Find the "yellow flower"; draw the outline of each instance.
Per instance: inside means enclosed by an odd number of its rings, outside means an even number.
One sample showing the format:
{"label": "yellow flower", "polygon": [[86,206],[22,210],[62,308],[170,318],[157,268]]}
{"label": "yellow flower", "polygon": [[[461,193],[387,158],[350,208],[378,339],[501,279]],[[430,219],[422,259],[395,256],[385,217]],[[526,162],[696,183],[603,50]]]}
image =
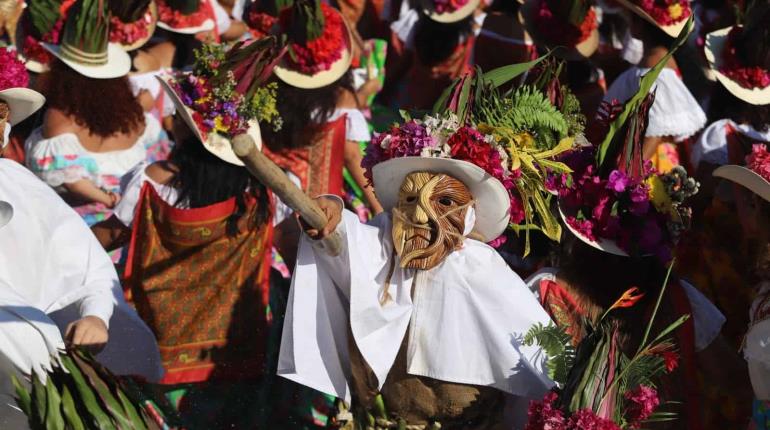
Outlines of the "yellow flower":
{"label": "yellow flower", "polygon": [[224,124],[222,121],[221,117],[216,117],[214,120],[215,127],[213,129],[217,132],[227,133],[228,129]]}
{"label": "yellow flower", "polygon": [[673,217],[676,213],[672,202],[666,191],[665,185],[657,175],[653,175],[646,181],[649,186],[649,194],[650,200],[657,210],[662,213],[666,213]]}
{"label": "yellow flower", "polygon": [[668,7],[668,11],[671,18],[675,20],[679,19],[682,15],[684,11],[682,7],[679,3],[674,3],[676,4],[673,4]]}

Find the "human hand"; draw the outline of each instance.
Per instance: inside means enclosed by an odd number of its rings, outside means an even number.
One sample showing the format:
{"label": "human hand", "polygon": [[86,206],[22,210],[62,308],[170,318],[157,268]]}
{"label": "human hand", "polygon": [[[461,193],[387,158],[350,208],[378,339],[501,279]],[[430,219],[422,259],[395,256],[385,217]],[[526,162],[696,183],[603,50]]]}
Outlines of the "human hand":
{"label": "human hand", "polygon": [[342,205],[337,199],[322,196],[315,199],[315,201],[328,220],[325,227],[321,230],[313,228],[304,221],[299,213],[296,214],[302,229],[312,240],[320,240],[325,238],[332,234],[341,221],[342,217]]}
{"label": "human hand", "polygon": [[216,36],[213,30],[209,30],[207,31],[202,31],[195,34],[195,38],[201,42],[205,44],[208,44],[215,43],[216,39]]}
{"label": "human hand", "polygon": [[121,199],[121,198],[120,194],[114,192],[109,191],[107,194],[109,199],[107,203],[106,204],[107,207],[111,209],[115,208],[115,207]]}
{"label": "human hand", "polygon": [[69,345],[86,347],[94,352],[102,351],[108,340],[108,329],[105,323],[101,318],[94,316],[87,316],[69,324],[65,332],[65,340]]}

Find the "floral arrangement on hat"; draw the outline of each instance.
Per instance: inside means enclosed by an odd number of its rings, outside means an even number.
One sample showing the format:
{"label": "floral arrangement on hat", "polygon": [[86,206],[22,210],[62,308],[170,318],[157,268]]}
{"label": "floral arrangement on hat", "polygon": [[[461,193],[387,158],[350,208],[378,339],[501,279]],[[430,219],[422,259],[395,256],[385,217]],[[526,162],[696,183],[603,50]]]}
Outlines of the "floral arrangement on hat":
{"label": "floral arrangement on hat", "polygon": [[574,46],[588,39],[598,27],[598,22],[595,10],[590,0],[576,0],[572,1],[556,0],[539,0],[535,18],[536,27],[549,44],[563,44],[567,46]]}
{"label": "floral arrangement on hat", "polygon": [[26,88],[29,83],[29,77],[23,62],[19,60],[17,52],[15,50],[5,47],[0,47],[0,91],[11,88]]}
{"label": "floral arrangement on hat", "polygon": [[282,33],[287,34],[289,39],[288,52],[286,59],[290,68],[306,75],[310,75],[329,70],[334,63],[342,59],[343,53],[347,48],[348,39],[346,26],[340,13],[330,6],[317,0],[297,0],[292,7],[281,10],[278,20]]}
{"label": "floral arrangement on hat", "polygon": [[263,124],[270,124],[276,129],[281,128],[281,120],[276,107],[277,84],[265,84],[271,73],[273,67],[283,51],[278,45],[275,38],[270,37],[249,43],[239,42],[227,51],[222,45],[205,45],[195,52],[196,59],[191,73],[181,73],[176,75],[171,86],[179,96],[183,104],[193,111],[192,116],[198,129],[203,133],[204,141],[209,133],[219,133],[229,138],[247,132],[250,120],[257,120]]}
{"label": "floral arrangement on hat", "polygon": [[436,13],[441,14],[447,13],[451,13],[456,11],[467,5],[470,0],[430,0]]}
{"label": "floral arrangement on hat", "polygon": [[278,23],[278,17],[281,11],[290,7],[294,4],[293,0],[280,0],[266,1],[252,0],[245,8],[243,20],[251,30],[252,35],[258,38],[271,34],[274,26]]}
{"label": "floral arrangement on hat", "polygon": [[54,44],[60,44],[64,25],[69,9],[74,5],[75,0],[35,0],[29,2],[26,17],[22,23],[24,30],[24,38],[21,52],[26,59],[38,62],[42,64],[49,64],[54,57],[40,44],[44,42]]}
{"label": "floral arrangement on hat", "polygon": [[692,15],[692,11],[689,0],[636,0],[635,3],[645,12],[649,15],[659,24],[663,26],[673,25],[687,19]]}
{"label": "floral arrangement on hat", "polygon": [[652,337],[652,329],[671,271],[670,267],[638,349],[630,356],[624,352],[620,335],[620,325],[615,316],[617,310],[636,306],[644,296],[637,287],[630,288],[598,318],[586,322],[589,326],[588,334],[575,346],[574,338],[561,327],[537,325],[526,334],[523,343],[527,345],[538,344],[545,351],[549,375],[558,386],[546,394],[542,400],[530,402],[525,430],[631,430],[643,428],[648,422],[675,421],[676,413],[657,411],[663,403],[656,388],[659,378],[675,369],[679,363],[679,355],[670,335],[690,317],[684,315]]}
{"label": "floral arrangement on hat", "polygon": [[728,34],[726,44],[723,50],[723,63],[719,70],[723,74],[743,87],[748,89],[757,88],[763,89],[770,86],[770,71],[758,66],[750,66],[743,63],[739,57],[737,51],[737,43],[744,32],[744,27],[740,26],[733,26]]}
{"label": "floral arrangement on hat", "polygon": [[162,22],[173,28],[182,28],[197,27],[202,25],[211,18],[206,9],[202,5],[202,0],[157,0],[159,19]]}
{"label": "floral arrangement on hat", "polygon": [[109,2],[111,11],[109,41],[127,46],[132,45],[139,41],[151,37],[150,32],[153,28],[154,17],[150,5],[153,0],[137,0],[133,1],[125,0],[112,0]]}
{"label": "floral arrangement on hat", "polygon": [[[756,173],[770,183],[770,155],[765,144],[753,144],[751,153],[746,158],[746,167]],[[2,88],[1,84],[0,88]]]}

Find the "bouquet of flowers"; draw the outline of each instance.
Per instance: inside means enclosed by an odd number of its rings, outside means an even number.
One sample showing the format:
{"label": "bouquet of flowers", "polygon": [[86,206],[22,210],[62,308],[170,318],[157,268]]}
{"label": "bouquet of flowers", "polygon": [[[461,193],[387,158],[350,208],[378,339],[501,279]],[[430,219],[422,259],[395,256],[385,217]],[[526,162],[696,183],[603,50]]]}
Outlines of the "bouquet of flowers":
{"label": "bouquet of flowers", "polygon": [[557,382],[558,387],[546,394],[542,401],[533,401],[530,405],[525,430],[604,430],[639,429],[645,422],[660,421],[670,421],[676,419],[676,413],[656,411],[662,403],[656,388],[656,380],[662,375],[672,371],[678,366],[678,354],[670,335],[688,319],[690,315],[685,315],[663,329],[651,341],[651,331],[671,272],[672,264],[660,292],[640,345],[633,355],[627,356],[621,348],[619,336],[619,322],[612,316],[615,310],[634,306],[643,296],[636,287],[627,290],[599,319],[588,324],[588,334],[575,348],[572,344],[572,337],[556,326],[535,326],[526,335],[524,341],[526,345],[539,344],[548,356],[549,375]]}

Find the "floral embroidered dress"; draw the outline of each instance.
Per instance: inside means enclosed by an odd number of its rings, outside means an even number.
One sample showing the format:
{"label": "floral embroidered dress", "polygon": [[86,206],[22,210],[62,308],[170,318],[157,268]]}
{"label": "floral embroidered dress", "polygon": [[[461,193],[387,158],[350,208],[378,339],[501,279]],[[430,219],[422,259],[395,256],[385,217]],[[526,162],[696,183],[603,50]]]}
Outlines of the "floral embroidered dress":
{"label": "floral embroidered dress", "polygon": [[[670,68],[664,68],[658,77],[652,91],[655,91],[655,100],[649,112],[649,122],[646,133],[646,137],[661,137],[672,136],[677,143],[683,142],[691,137],[704,127],[706,123],[706,115],[675,70]],[[638,91],[640,78],[651,69],[634,66],[622,73],[611,85],[604,98],[605,101],[617,100],[623,104]],[[667,172],[680,163],[677,149],[675,145],[665,143],[658,146],[657,150],[652,159],[654,166],[661,172]]]}
{"label": "floral embroidered dress", "polygon": [[[104,191],[119,193],[121,178],[136,165],[147,160],[152,161],[165,159],[170,149],[170,143],[159,122],[150,114],[145,114],[145,130],[132,147],[122,150],[103,152],[91,152],[83,147],[74,133],[66,133],[50,138],[43,138],[42,128],[35,129],[26,142],[26,165],[41,179],[60,193],[65,193],[64,184],[74,183],[83,179],[89,180]],[[113,212],[103,204],[91,202],[73,207],[90,226],[108,218]]]}

